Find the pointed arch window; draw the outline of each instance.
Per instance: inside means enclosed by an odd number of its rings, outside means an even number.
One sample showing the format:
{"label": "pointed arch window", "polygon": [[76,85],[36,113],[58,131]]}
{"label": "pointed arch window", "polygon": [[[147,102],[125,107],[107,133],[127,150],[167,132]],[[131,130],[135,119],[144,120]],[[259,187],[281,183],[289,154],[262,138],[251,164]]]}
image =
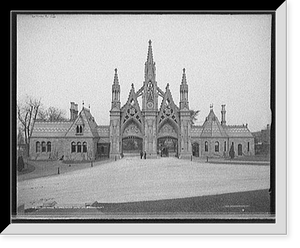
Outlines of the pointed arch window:
{"label": "pointed arch window", "polygon": [[77,125],[76,128],[76,134],[82,134],[83,132],[83,125]]}
{"label": "pointed arch window", "polygon": [[72,153],[76,152],[76,146],[75,142],[72,142],[71,145],[71,151]]}
{"label": "pointed arch window", "polygon": [[42,152],[46,152],[46,143],[43,141],[41,144]]}
{"label": "pointed arch window", "polygon": [[215,143],[215,152],[219,152],[219,142],[217,140]]}
{"label": "pointed arch window", "polygon": [[51,152],[51,142],[49,140],[47,143],[47,152]]}
{"label": "pointed arch window", "polygon": [[81,153],[81,142],[77,142],[77,153]]}
{"label": "pointed arch window", "polygon": [[87,143],[85,142],[84,141],[82,147],[83,153],[86,153],[87,151]]}
{"label": "pointed arch window", "polygon": [[205,152],[208,152],[208,143],[209,142],[205,141]]}
{"label": "pointed arch window", "polygon": [[36,143],[36,153],[39,153],[40,151],[40,142],[38,140]]}
{"label": "pointed arch window", "polygon": [[242,154],[242,144],[238,144],[238,155],[241,156]]}

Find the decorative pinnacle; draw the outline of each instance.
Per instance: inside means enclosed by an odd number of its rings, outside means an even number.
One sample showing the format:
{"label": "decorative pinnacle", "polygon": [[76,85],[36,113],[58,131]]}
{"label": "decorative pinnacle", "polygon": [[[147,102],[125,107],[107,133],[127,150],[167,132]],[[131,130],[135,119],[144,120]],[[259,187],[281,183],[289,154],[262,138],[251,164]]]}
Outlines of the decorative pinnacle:
{"label": "decorative pinnacle", "polygon": [[149,63],[153,64],[153,58],[152,45],[151,47],[152,42],[150,39],[148,43],[149,43],[148,49],[147,60],[146,64],[147,63]]}
{"label": "decorative pinnacle", "polygon": [[119,84],[118,76],[117,72],[117,68],[113,69],[115,70],[114,79],[113,85],[114,84]]}
{"label": "decorative pinnacle", "polygon": [[210,104],[210,110],[213,110],[213,104]]}
{"label": "decorative pinnacle", "polygon": [[185,68],[183,68],[182,82],[182,84],[187,84],[185,70]]}

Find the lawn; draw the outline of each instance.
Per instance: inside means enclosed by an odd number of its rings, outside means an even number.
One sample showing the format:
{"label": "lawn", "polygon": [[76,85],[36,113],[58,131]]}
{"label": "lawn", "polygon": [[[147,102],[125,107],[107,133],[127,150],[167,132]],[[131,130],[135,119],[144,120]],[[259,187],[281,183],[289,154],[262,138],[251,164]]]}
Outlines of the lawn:
{"label": "lawn", "polygon": [[102,203],[118,203],[151,201],[186,198],[220,194],[258,190],[269,188],[269,166],[253,166],[229,164],[212,164],[195,162],[173,158],[163,158],[155,160],[125,159],[114,162],[109,162],[100,164],[82,169],[78,169],[60,174],[41,178],[36,178],[18,181],[18,205],[25,204],[25,208],[38,207],[48,202],[53,201],[57,202],[57,207],[81,207],[88,203],[92,203],[96,201]]}

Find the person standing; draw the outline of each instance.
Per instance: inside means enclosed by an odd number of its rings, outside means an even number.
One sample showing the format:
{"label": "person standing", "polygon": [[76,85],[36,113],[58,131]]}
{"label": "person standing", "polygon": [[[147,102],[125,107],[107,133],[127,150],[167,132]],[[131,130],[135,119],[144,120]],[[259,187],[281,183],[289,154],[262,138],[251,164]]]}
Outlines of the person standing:
{"label": "person standing", "polygon": [[146,150],[144,153],[144,159],[146,159]]}
{"label": "person standing", "polygon": [[140,155],[141,160],[143,157],[143,152],[141,150]]}

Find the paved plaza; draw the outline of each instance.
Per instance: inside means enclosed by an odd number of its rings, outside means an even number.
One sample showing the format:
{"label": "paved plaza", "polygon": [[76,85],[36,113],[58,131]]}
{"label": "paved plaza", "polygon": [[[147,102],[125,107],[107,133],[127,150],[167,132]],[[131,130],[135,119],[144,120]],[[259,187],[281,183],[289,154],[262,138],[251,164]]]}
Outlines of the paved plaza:
{"label": "paved plaza", "polygon": [[110,162],[79,170],[68,172],[63,174],[20,181],[17,186],[18,190],[18,205],[25,204],[25,208],[36,207],[41,206],[48,202],[55,201],[57,207],[82,207],[87,203],[91,203],[96,201],[104,203],[113,203],[170,199],[220,194],[265,189],[269,189],[269,176],[270,170],[269,166],[262,166],[235,164],[217,164],[203,163],[173,158],[147,159],[147,160],[136,158],[127,158],[121,160]]}

